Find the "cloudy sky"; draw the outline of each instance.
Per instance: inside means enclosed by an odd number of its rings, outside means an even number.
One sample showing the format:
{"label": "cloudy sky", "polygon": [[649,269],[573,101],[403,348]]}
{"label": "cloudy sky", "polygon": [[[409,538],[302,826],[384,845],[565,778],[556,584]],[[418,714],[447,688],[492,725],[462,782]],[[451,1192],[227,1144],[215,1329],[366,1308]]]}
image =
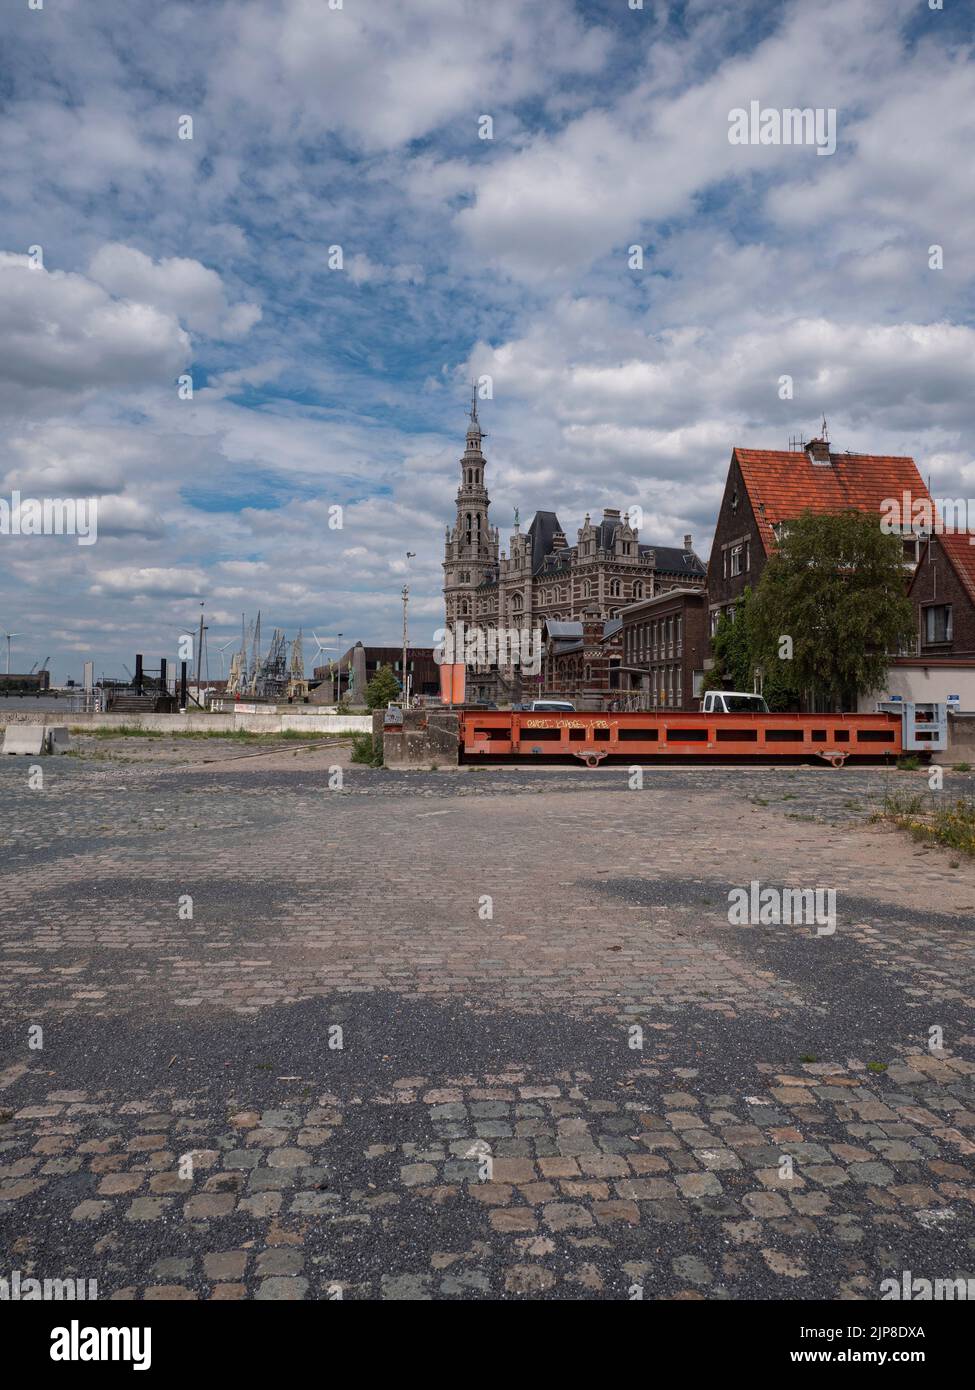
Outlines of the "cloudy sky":
{"label": "cloudy sky", "polygon": [[[79,677],[84,658],[113,674],[140,649],[152,666],[207,604],[211,657],[260,606],[264,625],[396,642],[408,573],[413,640],[428,642],[439,623],[443,528],[452,518],[471,376],[492,378],[494,398],[482,404],[493,515],[506,540],[515,509],[555,508],[571,537],[588,509],[642,506],[645,540],[672,544],[688,531],[705,557],[732,445],[780,448],[827,416],[834,448],[913,454],[937,493],[975,497],[975,218],[975,69],[969,0],[782,0],[591,0],[313,0],[42,0],[0,2],[0,497],[99,497],[99,541],[87,548],[66,537],[0,536],[0,627],[16,631],[14,670],[51,653],[54,678]],[[729,111],[755,101],[765,108],[836,108],[837,149],[729,143]],[[930,269],[930,246],[943,247],[943,269]],[[794,399],[780,399],[781,376],[793,377]]]}

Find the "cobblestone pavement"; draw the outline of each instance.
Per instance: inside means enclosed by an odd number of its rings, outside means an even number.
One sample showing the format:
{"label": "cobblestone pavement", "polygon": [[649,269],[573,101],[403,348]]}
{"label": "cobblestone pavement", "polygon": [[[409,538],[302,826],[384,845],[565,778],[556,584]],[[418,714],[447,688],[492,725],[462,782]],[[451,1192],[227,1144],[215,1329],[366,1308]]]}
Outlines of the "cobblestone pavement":
{"label": "cobblestone pavement", "polygon": [[[672,768],[646,772],[643,790],[629,790],[627,769],[397,774],[354,768],[330,791],[327,765],[123,763],[44,759],[44,789],[29,789],[24,759],[0,764],[0,849],[5,863],[0,950],[0,1268],[27,1276],[97,1278],[100,1298],[877,1298],[883,1277],[975,1277],[973,945],[975,866],[869,821],[887,785],[924,787],[912,774],[870,770]],[[836,934],[805,925],[731,926],[727,893],[750,884],[836,889]],[[972,778],[948,773],[946,794],[971,792]]]}

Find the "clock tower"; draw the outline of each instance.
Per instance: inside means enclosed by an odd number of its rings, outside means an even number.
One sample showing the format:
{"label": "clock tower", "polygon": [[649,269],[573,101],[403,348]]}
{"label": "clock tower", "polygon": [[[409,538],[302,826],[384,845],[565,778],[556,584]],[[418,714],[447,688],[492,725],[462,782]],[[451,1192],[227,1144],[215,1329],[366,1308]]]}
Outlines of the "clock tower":
{"label": "clock tower", "polygon": [[452,626],[458,619],[472,625],[478,619],[475,592],[481,583],[497,578],[499,535],[489,522],[489,499],[484,480],[486,462],[482,450],[483,430],[478,422],[476,387],[473,391],[464,453],[460,460],[460,484],[456,496],[456,519],[453,528],[447,528],[445,545],[444,588],[447,626]]}

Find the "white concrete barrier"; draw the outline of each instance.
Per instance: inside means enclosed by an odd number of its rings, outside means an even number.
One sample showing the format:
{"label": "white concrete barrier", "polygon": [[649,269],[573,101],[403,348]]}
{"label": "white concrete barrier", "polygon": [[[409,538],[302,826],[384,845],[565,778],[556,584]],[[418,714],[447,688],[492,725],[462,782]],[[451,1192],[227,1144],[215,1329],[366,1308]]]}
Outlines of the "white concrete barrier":
{"label": "white concrete barrier", "polygon": [[[82,713],[61,715],[71,730],[82,732],[94,729],[110,729],[133,728],[170,734],[184,732],[203,733],[243,731],[260,734],[277,734],[291,730],[326,737],[337,732],[370,732],[372,727],[372,716],[328,713],[232,713],[221,714],[196,711],[188,711],[184,714],[128,713]],[[0,727],[5,723],[7,728],[36,728],[50,720],[52,714],[40,712],[31,715],[17,710],[15,715],[7,718],[0,712]]]}
{"label": "white concrete barrier", "polygon": [[47,739],[44,725],[12,725],[5,730],[2,754],[37,756],[46,751]]}

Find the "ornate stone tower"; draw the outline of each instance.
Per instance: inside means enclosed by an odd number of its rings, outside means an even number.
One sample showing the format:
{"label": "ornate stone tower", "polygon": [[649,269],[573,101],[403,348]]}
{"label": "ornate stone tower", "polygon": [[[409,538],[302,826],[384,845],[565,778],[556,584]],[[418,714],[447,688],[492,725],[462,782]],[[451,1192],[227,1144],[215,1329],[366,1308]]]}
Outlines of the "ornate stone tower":
{"label": "ornate stone tower", "polygon": [[473,393],[465,450],[460,462],[461,478],[456,498],[456,520],[453,528],[448,528],[446,534],[444,569],[444,593],[447,625],[451,625],[459,619],[473,624],[477,619],[475,590],[485,579],[497,577],[499,532],[489,524],[489,499],[484,480],[485,460],[482,450],[483,433],[478,420],[476,389]]}

